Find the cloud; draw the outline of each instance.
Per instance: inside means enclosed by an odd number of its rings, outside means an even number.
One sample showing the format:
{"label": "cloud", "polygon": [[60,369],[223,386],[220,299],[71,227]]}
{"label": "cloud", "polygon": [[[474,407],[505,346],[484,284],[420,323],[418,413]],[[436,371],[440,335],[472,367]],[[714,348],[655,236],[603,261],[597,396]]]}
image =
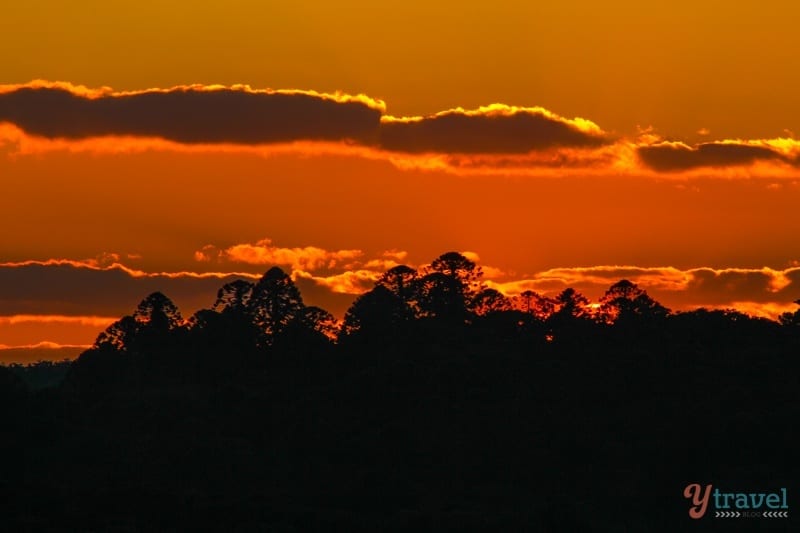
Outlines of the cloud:
{"label": "cloud", "polygon": [[[293,270],[317,270],[322,268],[331,269],[339,265],[344,261],[350,261],[363,255],[363,251],[354,249],[329,251],[314,246],[298,247],[291,248],[273,246],[271,239],[263,239],[253,244],[237,244],[229,247],[219,252],[217,256],[227,261],[258,265],[274,265],[289,266]],[[195,258],[204,261],[210,260],[213,246],[207,246],[195,253]]]}
{"label": "cloud", "polygon": [[364,269],[359,269],[325,276],[315,275],[308,272],[300,271],[293,272],[293,277],[303,279],[313,280],[318,285],[326,288],[335,293],[354,295],[359,295],[368,291],[374,287],[375,283],[383,273],[383,271]]}
{"label": "cloud", "polygon": [[381,256],[385,258],[397,261],[403,261],[407,259],[408,253],[407,251],[393,249],[382,252]]}
{"label": "cloud", "polygon": [[730,268],[726,269],[699,268],[691,270],[691,278],[686,289],[691,292],[697,299],[709,303],[724,303],[734,297],[739,300],[748,301],[769,301],[774,299],[775,295],[784,294],[788,296],[787,301],[795,300],[788,293],[793,292],[797,294],[797,285],[793,284],[800,281],[800,269],[794,267],[783,270],[777,270],[769,268],[755,269]]}
{"label": "cloud", "polygon": [[[800,292],[800,266],[783,269],[761,268],[716,268],[704,267],[681,269],[670,267],[649,267],[606,265],[583,267],[549,269],[521,279],[514,279],[512,275],[498,268],[481,265],[486,285],[510,296],[529,290],[552,297],[570,286],[598,301],[608,288],[622,279],[627,279],[637,284],[655,298],[673,309],[688,310],[700,307],[717,308],[733,308],[774,319],[781,313],[796,307],[793,303]],[[359,295],[371,289],[385,269],[357,268],[328,274],[294,271],[293,276],[296,281],[306,281],[337,294]],[[470,259],[478,260],[477,254],[468,252]]]}
{"label": "cloud", "polygon": [[119,316],[130,313],[143,298],[152,292],[161,291],[174,300],[186,315],[213,304],[217,290],[224,284],[235,279],[257,280],[261,275],[257,273],[235,272],[146,272],[115,263],[105,266],[98,266],[91,260],[50,259],[43,261],[28,261],[0,263],[0,285],[3,289],[3,295],[0,299],[0,315],[24,317],[29,315],[70,316]]}
{"label": "cloud", "polygon": [[638,148],[638,154],[643,163],[650,168],[660,172],[669,172],[690,170],[702,167],[731,167],[751,165],[758,162],[775,162],[796,165],[797,159],[788,154],[784,153],[767,141],[758,142],[732,141],[702,143],[692,146],[677,142],[663,142]]}
{"label": "cloud", "polygon": [[329,94],[296,90],[256,90],[244,85],[229,87],[192,85],[128,92],[116,92],[106,89],[93,91],[64,83],[35,82],[27,85],[0,86],[0,121],[11,122],[30,134],[50,138],[82,139],[106,136],[125,136],[154,137],[184,143],[232,143],[251,144],[285,142],[301,140],[373,142],[384,106],[382,102],[360,95]]}
{"label": "cloud", "polygon": [[362,294],[373,287],[375,282],[386,270],[398,265],[407,258],[408,252],[400,250],[386,250],[373,257],[366,257],[364,251],[356,249],[326,250],[315,246],[295,247],[282,247],[274,245],[271,239],[266,238],[253,244],[247,243],[233,245],[220,250],[215,245],[207,245],[195,252],[195,259],[201,262],[217,261],[222,262],[235,262],[256,265],[286,267],[295,281],[303,280],[309,281],[334,293],[354,295]]}
{"label": "cloud", "polygon": [[585,290],[601,288],[604,290],[621,279],[628,279],[647,289],[656,289],[666,291],[678,291],[685,290],[691,276],[689,272],[670,267],[653,267],[619,266],[608,266],[577,267],[569,268],[554,268],[539,272],[527,279],[506,281],[501,283],[493,281],[489,285],[507,294],[518,294],[527,290],[532,290],[538,292],[558,292],[568,287]]}
{"label": "cloud", "polygon": [[102,328],[107,327],[119,317],[87,316],[61,315],[41,315],[24,314],[20,315],[10,315],[0,316],[0,326],[7,325],[14,325],[31,323],[40,324],[61,324],[87,326]]}
{"label": "cloud", "polygon": [[92,345],[64,345],[49,341],[42,341],[34,344],[18,346],[9,346],[4,344],[0,344],[0,350],[30,349],[36,349],[57,350],[65,348],[72,348],[87,349]]}
{"label": "cloud", "polygon": [[713,309],[733,309],[742,312],[751,316],[765,318],[775,320],[784,313],[797,311],[797,305],[793,303],[777,302],[761,302],[739,301],[734,301],[723,305],[713,305],[707,307]]}
{"label": "cloud", "polygon": [[113,256],[108,261],[93,258],[76,260],[70,259],[56,258],[44,260],[29,260],[13,262],[0,262],[0,268],[14,268],[40,266],[41,267],[62,266],[79,268],[98,271],[118,271],[123,272],[133,278],[175,278],[221,279],[233,276],[257,279],[260,275],[246,272],[201,272],[185,271],[163,272],[148,272],[138,269],[134,269],[116,261]]}
{"label": "cloud", "polygon": [[[213,272],[146,272],[130,268],[116,261],[122,254],[109,254],[86,260],[57,259],[0,263],[0,285],[4,289],[0,307],[0,343],[10,348],[45,350],[44,341],[66,346],[83,346],[92,342],[99,332],[122,315],[131,313],[142,298],[153,291],[161,291],[174,300],[185,316],[212,304],[220,286],[235,279],[257,280],[261,273]],[[711,268],[641,267],[633,265],[607,265],[554,268],[519,277],[502,269],[481,265],[487,285],[511,296],[529,289],[551,297],[569,286],[575,288],[596,302],[611,285],[622,279],[630,279],[663,304],[673,309],[684,310],[700,307],[717,308],[735,308],[748,313],[775,318],[782,312],[795,310],[794,302],[800,295],[800,266],[793,265],[783,269],[767,268]],[[401,261],[408,265],[406,252],[399,250],[369,253],[358,250],[326,250],[312,246],[291,248],[280,247],[265,239],[253,245],[236,245],[221,249],[211,246],[198,251],[216,262],[229,261],[228,250],[245,250],[244,246],[253,247],[244,255],[256,262],[268,258],[282,261],[299,287],[307,304],[322,306],[341,318],[356,296],[370,290],[385,271]],[[471,259],[479,261],[478,253],[464,252]]]}
{"label": "cloud", "polygon": [[[209,244],[194,253],[194,258],[206,267],[218,265],[220,271],[200,272],[188,271],[166,272],[150,272],[132,268],[120,262],[123,254],[103,253],[96,258],[80,259],[55,258],[0,263],[0,286],[5,287],[0,303],[0,326],[54,323],[93,326],[99,331],[112,321],[104,317],[118,317],[130,313],[145,296],[155,291],[161,291],[175,301],[185,316],[212,305],[221,286],[236,279],[257,281],[270,266],[281,266],[302,286],[309,305],[318,305],[342,316],[351,301],[338,295],[355,295],[369,290],[383,273],[409,255],[403,250],[386,250],[367,257],[363,251],[354,249],[326,250],[315,246],[295,247],[279,247],[266,238],[253,244],[244,243],[222,248]],[[250,266],[254,271],[222,270],[225,263],[237,263]]]}
{"label": "cloud", "polygon": [[90,347],[90,345],[76,344],[61,344],[49,341],[44,341],[28,345],[11,346],[0,344],[0,364],[27,364],[34,363],[38,361],[60,361],[66,359],[70,360],[74,359],[81,353]]}
{"label": "cloud", "polygon": [[493,104],[472,110],[457,108],[422,117],[395,117],[384,115],[385,103],[363,95],[331,94],[297,90],[255,90],[246,85],[224,86],[185,85],[165,89],[119,92],[104,88],[94,90],[62,82],[35,81],[28,84],[0,86],[0,121],[12,123],[28,134],[51,139],[85,139],[108,136],[154,138],[188,144],[225,143],[252,145],[307,141],[349,141],[393,152],[485,154],[517,154],[558,147],[596,147],[610,142],[605,133],[593,122],[582,118],[567,119],[540,107],[521,107]]}
{"label": "cloud", "polygon": [[773,179],[800,177],[800,143],[788,132],[789,138],[713,140],[706,128],[696,132],[708,141],[692,145],[676,141],[666,141],[647,128],[635,138],[614,137],[588,118],[566,118],[541,107],[521,107],[498,103],[472,109],[454,108],[425,116],[399,117],[387,115],[385,102],[364,95],[330,94],[307,90],[254,89],[248,86],[190,85],[134,91],[115,91],[107,87],[94,89],[63,82],[34,81],[26,84],[0,85],[0,153],[15,156],[54,151],[133,154],[152,150],[188,153],[243,153],[269,157],[280,154],[321,157],[344,156],[386,161],[401,169],[468,175],[489,175],[536,177],[607,176],[699,178],[762,177]]}
{"label": "cloud", "polygon": [[677,309],[690,309],[698,307],[723,308],[731,307],[743,310],[758,309],[758,315],[776,318],[780,312],[792,309],[800,291],[800,268],[795,266],[786,269],[760,268],[717,268],[703,267],[684,269],[672,267],[602,266],[548,269],[522,279],[503,281],[488,280],[487,285],[511,296],[529,290],[552,296],[570,286],[598,300],[610,286],[622,279],[628,279],[649,292],[652,296]]}
{"label": "cloud", "polygon": [[473,110],[452,109],[424,117],[396,117],[384,116],[381,121],[380,144],[386,150],[415,153],[426,152],[468,154],[517,154],[560,147],[597,147],[610,142],[606,134],[593,122],[580,118],[566,119],[540,107],[517,107],[500,104],[494,104]]}
{"label": "cloud", "polygon": [[[508,295],[518,294],[527,290],[553,295],[571,286],[597,299],[612,285],[622,279],[629,279],[675,308],[683,309],[701,306],[729,306],[736,302],[772,302],[776,305],[788,305],[796,299],[800,281],[800,268],[796,265],[783,269],[764,268],[721,268],[701,267],[681,269],[669,266],[659,267],[643,267],[632,265],[607,265],[553,268],[515,279],[515,274],[498,267],[480,264],[480,255],[473,251],[461,251],[462,255],[480,265],[487,285]],[[405,252],[393,250],[371,256],[360,250],[345,250],[331,251],[316,247],[285,248],[274,245],[271,240],[265,239],[255,244],[238,244],[219,251],[214,247],[204,247],[199,253],[203,260],[210,255],[222,261],[238,261],[267,265],[278,264],[289,267],[292,278],[297,282],[306,282],[335,294],[359,295],[369,290],[385,271],[399,264],[398,259],[409,266],[424,270],[426,265],[409,263]]]}

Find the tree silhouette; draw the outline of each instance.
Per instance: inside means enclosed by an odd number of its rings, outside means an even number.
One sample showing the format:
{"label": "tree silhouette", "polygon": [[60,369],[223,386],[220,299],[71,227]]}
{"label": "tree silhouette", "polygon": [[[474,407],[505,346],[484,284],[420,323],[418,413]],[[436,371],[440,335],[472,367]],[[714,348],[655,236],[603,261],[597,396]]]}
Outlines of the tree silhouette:
{"label": "tree silhouette", "polygon": [[137,332],[139,328],[139,323],[132,315],[126,315],[112,324],[105,330],[99,334],[93,346],[97,349],[112,349],[120,352],[125,351],[132,346]]}
{"label": "tree silhouette", "polygon": [[[4,528],[9,531],[204,530],[291,530],[392,531],[475,528],[489,531],[686,530],[688,500],[676,510],[662,505],[688,481],[729,471],[744,485],[770,479],[796,480],[800,471],[791,421],[800,410],[797,385],[800,310],[783,315],[781,324],[728,309],[670,313],[627,279],[612,285],[600,301],[600,315],[615,318],[599,324],[588,299],[570,287],[551,300],[529,290],[510,299],[484,285],[466,260],[447,257],[420,275],[408,267],[392,269],[349,307],[336,344],[337,320],[323,308],[304,305],[291,279],[279,269],[270,269],[257,284],[239,280],[222,286],[212,307],[195,312],[186,329],[176,306],[160,292],[149,295],[132,313],[109,326],[71,366],[59,389],[24,388],[12,374],[20,369],[0,367],[0,473]],[[629,505],[619,514],[619,487],[644,487],[624,494]]]}
{"label": "tree silhouette", "polygon": [[142,340],[142,336],[161,337],[170,331],[182,326],[183,320],[178,309],[172,301],[160,292],[154,292],[141,301],[132,315],[127,315],[112,324],[98,336],[94,344],[94,348],[112,349],[118,351],[133,351]]}
{"label": "tree silhouette", "polygon": [[335,317],[329,312],[317,306],[306,306],[300,310],[295,320],[302,328],[308,331],[319,335],[329,340],[333,340],[337,337],[339,330],[339,324]]}
{"label": "tree silhouette", "polygon": [[161,292],[154,292],[141,301],[132,315],[125,316],[114,323],[98,336],[92,348],[83,353],[72,366],[65,380],[71,388],[92,395],[104,395],[115,389],[130,387],[142,381],[170,380],[181,374],[189,375],[181,344],[182,338],[176,336],[184,330],[183,320],[177,306]]}
{"label": "tree silhouette", "polygon": [[379,282],[373,289],[358,297],[346,312],[339,340],[351,340],[355,338],[374,341],[379,340],[385,341],[397,338],[399,332],[404,331],[404,326],[413,318],[413,311],[405,301],[383,284]]}
{"label": "tree silhouette", "polygon": [[[788,327],[800,327],[800,308],[792,312],[788,312],[782,313],[779,317],[779,321],[781,325]],[[794,301],[794,303],[800,306],[800,299]]]}
{"label": "tree silhouette", "polygon": [[243,280],[236,280],[226,284],[218,291],[216,300],[212,307],[213,310],[223,313],[231,313],[243,315],[248,313],[250,308],[250,301],[253,295],[254,289],[254,284]]}
{"label": "tree silhouette", "polygon": [[417,280],[415,293],[417,305],[420,313],[423,317],[435,318],[454,323],[464,323],[468,318],[474,303],[474,297],[484,288],[481,282],[482,270],[474,262],[457,252],[447,252],[434,260],[426,270],[426,274]]}
{"label": "tree silhouette", "polygon": [[556,296],[555,301],[556,310],[553,315],[559,319],[587,319],[592,315],[589,306],[589,300],[583,295],[572,288],[567,288]]}
{"label": "tree silhouette", "polygon": [[419,312],[422,317],[439,319],[455,323],[464,323],[469,316],[469,299],[464,286],[458,278],[438,271],[434,271],[417,280],[416,287],[416,299]]}
{"label": "tree silhouette", "polygon": [[546,334],[546,339],[573,344],[582,344],[589,335],[594,324],[589,299],[572,288],[567,288],[557,295],[554,300],[556,310],[548,317],[546,323],[549,330]]}
{"label": "tree silhouette", "polygon": [[481,285],[482,269],[463,255],[457,252],[447,252],[435,259],[430,265],[428,270],[431,272],[437,272],[456,280],[463,288],[464,294],[470,294],[477,293],[482,287]]}
{"label": "tree silhouette", "polygon": [[249,302],[249,306],[253,321],[263,331],[265,344],[269,345],[300,313],[304,306],[302,298],[299,291],[290,277],[280,267],[271,267],[262,277],[254,287]]}
{"label": "tree silhouette", "polygon": [[539,320],[545,320],[551,316],[555,311],[556,306],[556,302],[552,299],[543,296],[531,290],[527,290],[515,296],[511,300],[512,306],[516,309],[531,314]]}
{"label": "tree silhouette", "polygon": [[133,316],[137,323],[150,330],[161,333],[169,331],[179,327],[183,324],[183,320],[177,307],[170,299],[160,292],[154,292],[141,301],[134,313]]}
{"label": "tree silhouette", "polygon": [[485,315],[496,312],[506,311],[512,309],[512,304],[510,300],[496,289],[490,288],[485,288],[476,294],[472,300],[472,308],[475,313],[479,315]]}
{"label": "tree silhouette", "polygon": [[600,300],[600,317],[608,323],[614,323],[625,324],[633,321],[642,322],[663,319],[669,314],[669,310],[654,300],[642,289],[628,280],[624,279],[611,286]]}
{"label": "tree silhouette", "polygon": [[409,304],[413,301],[415,294],[415,283],[419,276],[418,272],[414,269],[405,265],[397,265],[384,273],[375,284],[382,286],[387,289],[401,300]]}

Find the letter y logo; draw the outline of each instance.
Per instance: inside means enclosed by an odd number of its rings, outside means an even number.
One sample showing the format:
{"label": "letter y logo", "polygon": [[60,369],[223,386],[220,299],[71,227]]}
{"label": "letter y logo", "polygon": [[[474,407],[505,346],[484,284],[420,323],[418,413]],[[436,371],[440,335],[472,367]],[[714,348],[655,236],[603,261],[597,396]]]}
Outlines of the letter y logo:
{"label": "letter y logo", "polygon": [[707,509],[712,487],[712,484],[706,485],[705,490],[701,496],[701,485],[694,483],[686,486],[683,493],[685,498],[691,499],[692,505],[688,511],[689,515],[692,519],[699,519],[703,517]]}

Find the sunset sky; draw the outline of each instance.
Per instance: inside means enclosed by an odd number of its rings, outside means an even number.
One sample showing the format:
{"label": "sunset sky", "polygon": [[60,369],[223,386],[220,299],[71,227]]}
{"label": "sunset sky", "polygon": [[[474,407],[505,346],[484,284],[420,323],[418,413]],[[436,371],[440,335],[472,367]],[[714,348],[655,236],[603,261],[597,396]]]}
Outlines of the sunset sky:
{"label": "sunset sky", "polygon": [[291,272],[305,299],[338,315],[387,268],[399,263],[420,267],[448,250],[465,252],[482,266],[488,284],[510,295],[529,288],[551,296],[571,285],[594,300],[620,278],[631,279],[672,310],[732,307],[764,317],[795,309],[800,293],[800,114],[797,24],[800,7],[794,2],[484,2],[154,2],[17,2],[3,7],[0,31],[0,362],[49,356],[53,347],[68,346],[76,353],[150,292],[160,290],[177,302],[185,317],[213,303],[217,288],[235,277],[257,277],[275,264]]}

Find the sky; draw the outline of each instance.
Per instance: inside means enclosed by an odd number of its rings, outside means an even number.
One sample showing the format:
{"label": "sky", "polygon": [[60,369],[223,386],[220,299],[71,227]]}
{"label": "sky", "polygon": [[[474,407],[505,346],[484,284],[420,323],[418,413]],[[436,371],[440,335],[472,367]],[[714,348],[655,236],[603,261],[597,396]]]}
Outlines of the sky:
{"label": "sky", "polygon": [[291,273],[307,303],[322,306],[338,316],[388,268],[398,263],[421,267],[446,251],[462,251],[482,265],[486,283],[509,295],[528,289],[552,296],[570,285],[595,300],[618,279],[629,278],[670,309],[733,308],[767,317],[795,309],[800,293],[800,220],[794,207],[800,204],[800,115],[795,22],[800,8],[793,2],[674,2],[654,5],[637,2],[405,2],[81,2],[32,1],[5,6],[0,26],[0,361],[71,356],[90,345],[101,330],[156,289],[174,299],[186,317],[213,303],[217,288],[236,277],[254,279],[275,264]]}

